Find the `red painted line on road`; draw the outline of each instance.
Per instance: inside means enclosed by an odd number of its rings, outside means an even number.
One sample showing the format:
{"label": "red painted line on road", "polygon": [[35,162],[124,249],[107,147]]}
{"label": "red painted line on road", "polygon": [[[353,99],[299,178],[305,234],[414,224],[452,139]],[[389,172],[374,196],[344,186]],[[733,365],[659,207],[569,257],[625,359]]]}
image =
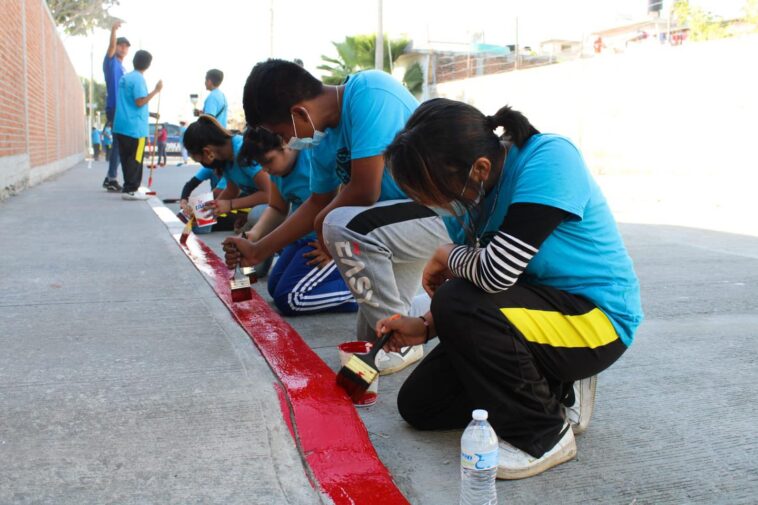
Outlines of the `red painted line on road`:
{"label": "red painted line on road", "polygon": [[[277,388],[283,415],[293,436],[298,441],[303,456],[322,491],[330,497],[336,505],[373,505],[379,503],[386,505],[409,504],[396,486],[389,472],[380,460],[370,440],[366,429],[347,395],[336,384],[335,374],[302,339],[299,334],[254,291],[252,300],[232,304],[229,285],[230,272],[222,260],[204,243],[191,234],[185,245],[179,245],[198,269],[208,277],[214,290],[255,344],[281,382],[282,388]],[[293,423],[287,405],[281,403],[285,396],[291,408]],[[173,236],[179,242],[180,234]]]}

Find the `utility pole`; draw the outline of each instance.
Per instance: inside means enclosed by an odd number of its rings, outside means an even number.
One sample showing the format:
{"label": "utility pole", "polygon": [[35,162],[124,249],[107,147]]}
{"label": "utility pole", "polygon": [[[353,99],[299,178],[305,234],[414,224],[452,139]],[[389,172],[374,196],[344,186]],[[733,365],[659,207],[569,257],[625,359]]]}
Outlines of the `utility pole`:
{"label": "utility pole", "polygon": [[519,25],[518,16],[516,16],[515,21],[515,59],[514,70],[518,70],[519,66],[520,55],[519,36]]}
{"label": "utility pole", "polygon": [[92,149],[91,130],[94,125],[94,103],[93,99],[94,91],[93,93],[94,84],[93,86],[94,76],[94,44],[91,40],[90,49],[90,76],[88,88],[88,117],[89,127],[87,131],[88,144]]}
{"label": "utility pole", "polygon": [[384,41],[383,36],[383,0],[377,0],[378,4],[378,29],[376,37],[375,52],[375,69],[383,70],[383,61],[384,57],[383,52]]}
{"label": "utility pole", "polygon": [[274,0],[270,0],[270,52],[269,57],[272,58],[274,57]]}

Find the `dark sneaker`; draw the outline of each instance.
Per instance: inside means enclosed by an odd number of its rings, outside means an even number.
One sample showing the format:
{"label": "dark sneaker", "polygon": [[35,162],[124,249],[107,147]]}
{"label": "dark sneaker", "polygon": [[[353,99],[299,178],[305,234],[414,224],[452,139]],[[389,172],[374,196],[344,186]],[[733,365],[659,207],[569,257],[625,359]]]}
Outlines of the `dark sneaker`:
{"label": "dark sneaker", "polygon": [[102,185],[103,188],[108,189],[108,187],[111,181],[106,177],[103,182]]}
{"label": "dark sneaker", "polygon": [[115,180],[111,180],[113,181],[109,181],[108,185],[106,187],[107,191],[112,192],[122,192],[123,189],[121,185]]}

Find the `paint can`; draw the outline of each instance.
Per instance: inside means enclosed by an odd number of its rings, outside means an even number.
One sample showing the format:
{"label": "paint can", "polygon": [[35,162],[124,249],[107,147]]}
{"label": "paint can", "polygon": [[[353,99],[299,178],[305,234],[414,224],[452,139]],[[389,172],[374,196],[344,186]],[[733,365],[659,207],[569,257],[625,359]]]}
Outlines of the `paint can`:
{"label": "paint can", "polygon": [[216,219],[210,208],[206,208],[206,204],[214,200],[213,194],[211,192],[195,196],[191,196],[188,202],[196,217],[196,226],[201,227],[210,226],[216,224]]}

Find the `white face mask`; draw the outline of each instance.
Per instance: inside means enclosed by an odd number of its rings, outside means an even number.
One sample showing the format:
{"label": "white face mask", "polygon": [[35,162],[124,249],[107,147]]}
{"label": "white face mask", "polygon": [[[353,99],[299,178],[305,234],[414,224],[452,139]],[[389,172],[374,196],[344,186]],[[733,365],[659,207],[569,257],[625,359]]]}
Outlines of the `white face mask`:
{"label": "white face mask", "polygon": [[459,201],[455,200],[450,203],[450,205],[452,208],[452,212],[446,208],[438,207],[428,207],[440,217],[460,217],[464,216],[467,210],[465,205]]}
{"label": "white face mask", "polygon": [[314,131],[313,137],[307,137],[301,138],[297,137],[296,128],[293,115],[291,114],[293,125],[293,130],[295,135],[290,138],[286,146],[294,150],[301,150],[317,146],[326,135],[326,133],[321,131],[317,131],[306,109],[306,114],[311,125]]}

